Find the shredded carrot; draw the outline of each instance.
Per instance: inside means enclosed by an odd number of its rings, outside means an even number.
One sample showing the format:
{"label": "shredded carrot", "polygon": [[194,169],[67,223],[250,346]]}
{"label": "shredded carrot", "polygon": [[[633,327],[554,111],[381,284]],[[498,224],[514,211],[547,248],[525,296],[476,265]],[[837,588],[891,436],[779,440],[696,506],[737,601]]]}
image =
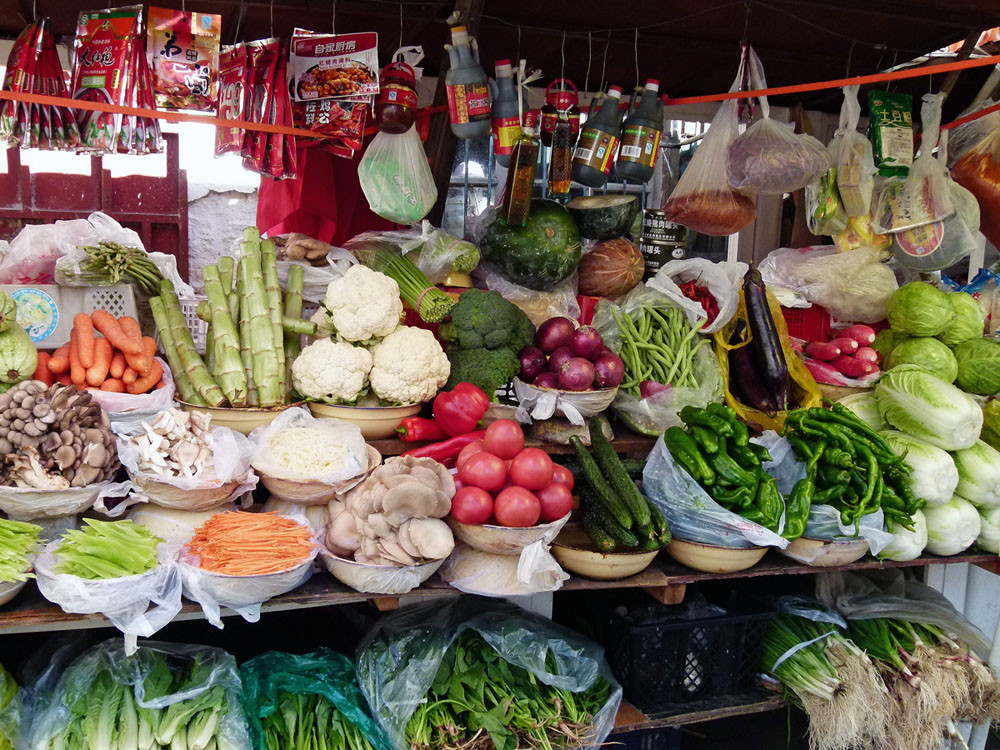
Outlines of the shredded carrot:
{"label": "shredded carrot", "polygon": [[200,558],[200,567],[205,570],[228,575],[243,576],[261,575],[288,570],[299,565],[309,558],[315,548],[310,530],[294,520],[272,513],[224,512],[215,515],[198,528],[186,547],[189,552]]}

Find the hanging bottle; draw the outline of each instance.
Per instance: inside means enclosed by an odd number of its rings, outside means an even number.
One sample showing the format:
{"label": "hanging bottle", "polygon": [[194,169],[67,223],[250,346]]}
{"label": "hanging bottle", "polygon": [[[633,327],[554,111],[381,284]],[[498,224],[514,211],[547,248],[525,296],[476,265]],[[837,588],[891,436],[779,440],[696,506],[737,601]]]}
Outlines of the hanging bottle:
{"label": "hanging bottle", "polygon": [[379,92],[374,101],[373,108],[374,119],[380,131],[392,134],[406,133],[415,122],[417,107],[416,75],[413,67],[405,62],[395,59],[381,70],[379,85]]}
{"label": "hanging bottle", "polygon": [[575,140],[572,123],[568,112],[560,110],[550,135],[551,149],[548,180],[548,191],[554,198],[564,198],[569,195],[573,173],[573,160]]}
{"label": "hanging bottle", "polygon": [[546,88],[545,101],[540,113],[540,140],[544,146],[551,147],[553,143],[553,136],[557,120],[560,113],[566,113],[571,126],[574,142],[579,133],[581,114],[578,104],[578,91],[573,82],[568,79],[561,78],[555,80]]}
{"label": "hanging bottle", "polygon": [[529,214],[537,166],[540,144],[537,132],[534,128],[525,127],[520,138],[515,145],[511,155],[500,213],[502,221],[511,226],[524,226]]}
{"label": "hanging bottle", "polygon": [[507,60],[497,60],[496,65],[496,80],[494,100],[492,106],[492,127],[494,152],[498,164],[508,168],[513,147],[522,134],[517,91],[514,83],[511,62]]}
{"label": "hanging bottle", "polygon": [[591,107],[591,116],[583,126],[573,159],[573,179],[584,185],[595,188],[603,187],[614,164],[614,159],[621,133],[621,123],[619,113],[621,90],[619,86],[610,86],[608,92],[601,101],[599,110],[594,114],[595,102]]}
{"label": "hanging bottle", "polygon": [[641,183],[645,183],[652,178],[662,135],[662,113],[658,90],[659,82],[654,79],[648,79],[642,92],[639,104],[629,114],[625,120],[622,130],[616,165],[616,174],[619,178]]}
{"label": "hanging bottle", "polygon": [[486,136],[490,131],[491,110],[487,75],[478,60],[478,49],[464,26],[456,26],[451,29],[452,43],[445,46],[450,58],[450,68],[446,75],[446,90],[452,131],[457,138],[468,139]]}

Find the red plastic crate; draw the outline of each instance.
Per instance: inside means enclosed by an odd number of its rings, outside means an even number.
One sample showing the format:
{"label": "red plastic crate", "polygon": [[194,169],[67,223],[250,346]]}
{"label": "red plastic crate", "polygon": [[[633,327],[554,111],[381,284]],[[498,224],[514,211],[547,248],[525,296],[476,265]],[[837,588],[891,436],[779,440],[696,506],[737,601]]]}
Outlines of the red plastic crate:
{"label": "red plastic crate", "polygon": [[808,341],[826,341],[829,337],[829,332],[831,328],[831,316],[825,308],[816,305],[806,308],[788,308],[782,307],[782,313],[785,319],[788,330],[790,336]]}

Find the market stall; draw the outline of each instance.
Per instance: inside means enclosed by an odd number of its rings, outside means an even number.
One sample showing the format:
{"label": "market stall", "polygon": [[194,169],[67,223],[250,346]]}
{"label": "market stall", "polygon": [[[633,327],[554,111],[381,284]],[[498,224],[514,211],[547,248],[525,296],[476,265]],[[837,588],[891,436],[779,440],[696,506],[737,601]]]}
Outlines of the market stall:
{"label": "market stall", "polygon": [[[492,17],[462,2],[436,36],[442,68],[433,102],[418,69],[426,50],[407,42],[406,3],[401,4],[399,45],[388,56],[375,27],[333,19],[332,30],[229,36],[224,15],[140,6],[82,12],[72,19],[72,61],[64,79],[57,20],[33,19],[11,45],[0,101],[0,133],[11,149],[151,159],[164,151],[163,121],[199,121],[214,127],[213,152],[260,176],[256,226],[219,231],[214,258],[193,270],[184,241],[152,240],[152,219],[65,206],[75,218],[25,225],[0,251],[0,639],[21,637],[42,663],[10,653],[0,674],[0,747],[384,750],[665,747],[681,740],[671,727],[794,706],[810,748],[936,748],[944,741],[982,750],[989,725],[1000,719],[997,649],[979,619],[918,579],[929,567],[996,566],[1000,552],[1000,351],[996,320],[998,270],[985,265],[987,241],[996,243],[999,117],[989,84],[960,114],[944,107],[948,89],[915,97],[893,87],[932,74],[919,65],[837,80],[766,80],[781,64],[752,42],[750,3],[729,92],[671,99],[668,78],[639,78],[639,24],[634,28],[637,87],[580,92],[563,66],[550,83],[516,54],[488,72],[475,31]],[[835,97],[829,139],[790,126],[772,98],[819,91]],[[761,245],[772,206],[786,198],[809,242]],[[711,101],[710,125],[688,143],[675,137],[669,107]],[[1000,59],[972,41],[934,72],[984,71]],[[454,194],[444,183],[454,150],[463,174],[461,222],[439,219]],[[471,150],[484,149],[486,205],[476,208]],[[280,612],[302,640],[254,639]],[[94,629],[107,632],[46,648],[39,633]],[[335,629],[317,627],[327,607],[351,608]]]}

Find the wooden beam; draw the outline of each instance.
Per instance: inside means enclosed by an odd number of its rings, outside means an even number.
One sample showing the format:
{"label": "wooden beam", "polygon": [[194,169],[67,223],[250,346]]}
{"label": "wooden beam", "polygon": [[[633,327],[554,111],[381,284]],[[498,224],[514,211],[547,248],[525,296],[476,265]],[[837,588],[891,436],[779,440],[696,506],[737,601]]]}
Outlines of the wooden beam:
{"label": "wooden beam", "polygon": [[[968,59],[976,47],[982,32],[981,30],[974,30],[969,32],[964,41],[955,58],[955,61],[962,61]],[[956,70],[948,72],[938,92],[945,95],[945,99],[950,94],[956,83],[962,70]]]}
{"label": "wooden beam", "polygon": [[669,605],[682,603],[686,592],[686,584],[672,584],[670,585],[655,587],[643,587],[642,591],[660,603]]}

